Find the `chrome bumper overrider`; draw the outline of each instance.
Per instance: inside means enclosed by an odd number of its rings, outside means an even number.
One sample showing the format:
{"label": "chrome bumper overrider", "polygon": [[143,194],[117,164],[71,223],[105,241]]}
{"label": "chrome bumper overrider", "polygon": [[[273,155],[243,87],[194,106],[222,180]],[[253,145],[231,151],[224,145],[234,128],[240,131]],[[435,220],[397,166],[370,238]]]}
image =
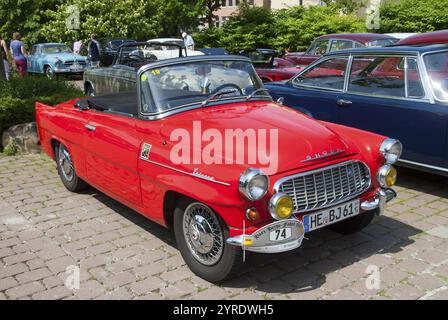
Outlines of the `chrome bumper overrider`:
{"label": "chrome bumper overrider", "polygon": [[387,188],[381,188],[374,196],[369,199],[362,202],[360,206],[362,210],[367,211],[373,210],[379,208],[378,213],[378,215],[382,215],[384,212],[385,204],[390,201],[396,197],[396,193],[393,189]]}
{"label": "chrome bumper overrider", "polygon": [[[250,235],[241,235],[233,237],[227,239],[226,242],[231,245],[242,247],[243,250],[262,253],[277,253],[292,250],[300,246],[304,237],[304,227],[302,221],[295,219],[286,219],[271,223],[259,229]],[[278,235],[276,231],[280,232],[287,229],[286,234],[287,237],[283,240],[278,240]]]}

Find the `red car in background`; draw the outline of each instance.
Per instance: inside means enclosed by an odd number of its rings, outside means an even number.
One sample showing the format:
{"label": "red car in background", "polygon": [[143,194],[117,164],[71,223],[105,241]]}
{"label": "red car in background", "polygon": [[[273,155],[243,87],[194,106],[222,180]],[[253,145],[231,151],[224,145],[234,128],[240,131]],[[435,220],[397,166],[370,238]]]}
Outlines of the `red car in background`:
{"label": "red car in background", "polygon": [[289,60],[298,66],[305,66],[310,64],[326,53],[344,49],[347,49],[361,47],[370,47],[391,45],[397,42],[398,39],[387,35],[371,33],[357,33],[352,34],[330,34],[321,36],[315,39],[306,52],[293,52],[285,54],[282,58]]}
{"label": "red car in background", "polygon": [[255,68],[258,75],[263,82],[269,82],[276,81],[287,80],[291,78],[297,74],[302,68],[298,67],[292,62],[286,59],[279,57],[283,54],[275,50],[271,49],[254,49],[250,50],[241,50],[239,54],[250,58]]}
{"label": "red car in background", "polygon": [[414,35],[403,39],[398,42],[397,41],[397,45],[420,45],[439,44],[443,44],[448,43],[448,30],[441,30],[439,31],[431,32],[419,34]]}

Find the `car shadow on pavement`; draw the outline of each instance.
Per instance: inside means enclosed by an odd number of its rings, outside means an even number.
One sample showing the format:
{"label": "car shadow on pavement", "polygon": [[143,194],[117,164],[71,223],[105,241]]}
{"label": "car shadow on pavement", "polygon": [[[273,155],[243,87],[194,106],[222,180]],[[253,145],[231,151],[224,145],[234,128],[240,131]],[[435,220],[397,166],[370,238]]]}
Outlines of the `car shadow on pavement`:
{"label": "car shadow on pavement", "polygon": [[431,194],[431,195],[448,199],[448,177],[443,176],[425,172],[415,170],[404,167],[398,167],[398,177],[397,186],[402,188],[414,190],[423,193]]}
{"label": "car shadow on pavement", "polygon": [[[349,235],[342,235],[327,229],[318,230],[308,234],[301,247],[290,252],[275,254],[261,254],[246,252],[245,259],[241,272],[232,279],[220,284],[224,288],[251,288],[262,293],[286,294],[296,292],[304,292],[322,287],[326,284],[327,275],[336,271],[345,276],[347,281],[361,279],[368,276],[366,269],[369,264],[368,258],[376,255],[395,254],[414,242],[413,237],[423,232],[407,224],[386,216],[375,217],[373,222],[361,232]],[[153,236],[157,237],[170,246],[177,249],[174,237],[172,232],[96,190],[90,187],[86,192],[131,222],[142,228]]]}

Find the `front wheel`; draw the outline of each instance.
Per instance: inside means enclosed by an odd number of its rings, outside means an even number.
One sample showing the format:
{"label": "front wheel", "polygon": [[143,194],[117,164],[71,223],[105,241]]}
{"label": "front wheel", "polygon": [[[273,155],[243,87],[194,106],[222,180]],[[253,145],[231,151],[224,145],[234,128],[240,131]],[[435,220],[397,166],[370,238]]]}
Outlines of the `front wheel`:
{"label": "front wheel", "polygon": [[174,231],[177,245],[186,263],[195,274],[204,279],[211,282],[221,282],[233,276],[242,262],[241,249],[227,244],[226,240],[229,234],[224,222],[212,209],[202,203],[184,200],[179,203],[174,212]]}
{"label": "front wheel", "polygon": [[57,77],[56,76],[51,66],[46,66],[45,69],[45,74],[48,79],[53,80]]}
{"label": "front wheel", "polygon": [[328,227],[330,229],[336,232],[343,234],[350,234],[358,232],[365,228],[373,219],[378,209],[362,213],[361,213],[353,217],[343,221],[334,224]]}

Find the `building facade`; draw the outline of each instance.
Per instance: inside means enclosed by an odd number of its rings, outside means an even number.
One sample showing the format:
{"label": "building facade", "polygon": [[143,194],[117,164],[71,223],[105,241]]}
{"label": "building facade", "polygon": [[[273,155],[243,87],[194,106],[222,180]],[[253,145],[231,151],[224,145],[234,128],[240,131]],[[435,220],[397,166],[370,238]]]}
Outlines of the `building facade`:
{"label": "building facade", "polygon": [[[251,5],[268,8],[269,9],[280,9],[300,5],[306,5],[304,6],[313,5],[318,5],[322,4],[322,0],[248,0],[248,3]],[[220,9],[215,12],[217,17],[216,26],[222,26],[229,18],[233,14],[237,13],[239,4],[240,4],[241,0],[222,0],[222,5]]]}

